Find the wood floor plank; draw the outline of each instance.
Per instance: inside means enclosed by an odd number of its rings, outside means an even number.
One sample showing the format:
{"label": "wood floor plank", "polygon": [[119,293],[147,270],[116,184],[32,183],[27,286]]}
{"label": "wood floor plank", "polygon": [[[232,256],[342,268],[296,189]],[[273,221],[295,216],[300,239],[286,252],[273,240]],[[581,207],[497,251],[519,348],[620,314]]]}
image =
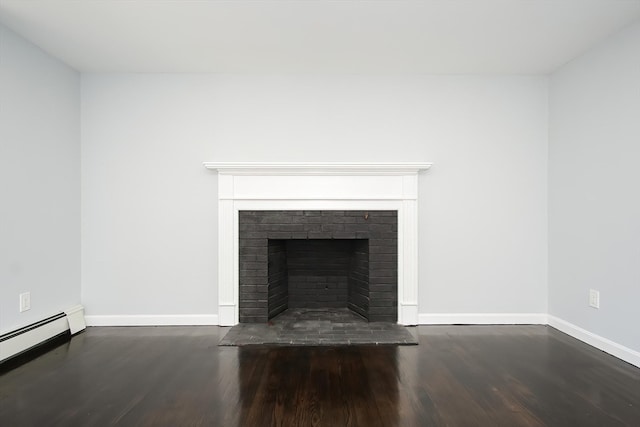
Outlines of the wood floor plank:
{"label": "wood floor plank", "polygon": [[640,370],[551,328],[542,326],[436,326],[416,328],[419,346],[266,347],[217,347],[218,341],[227,329],[215,327],[92,328],[23,365],[0,371],[0,425],[13,427],[50,426],[291,426],[524,426],[640,426]]}

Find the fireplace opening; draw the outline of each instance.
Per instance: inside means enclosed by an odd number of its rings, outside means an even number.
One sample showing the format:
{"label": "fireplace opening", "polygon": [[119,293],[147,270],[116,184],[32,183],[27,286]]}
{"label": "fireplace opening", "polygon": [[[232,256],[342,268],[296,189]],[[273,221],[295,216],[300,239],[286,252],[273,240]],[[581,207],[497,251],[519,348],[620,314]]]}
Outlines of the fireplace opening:
{"label": "fireplace opening", "polygon": [[369,304],[369,239],[268,239],[268,317],[271,319],[289,308],[294,309],[306,308],[315,309],[325,309],[347,308],[368,320]]}
{"label": "fireplace opening", "polygon": [[288,309],[348,309],[371,322],[387,321],[396,322],[398,318],[398,212],[394,210],[382,211],[239,211],[239,323],[264,323]]}

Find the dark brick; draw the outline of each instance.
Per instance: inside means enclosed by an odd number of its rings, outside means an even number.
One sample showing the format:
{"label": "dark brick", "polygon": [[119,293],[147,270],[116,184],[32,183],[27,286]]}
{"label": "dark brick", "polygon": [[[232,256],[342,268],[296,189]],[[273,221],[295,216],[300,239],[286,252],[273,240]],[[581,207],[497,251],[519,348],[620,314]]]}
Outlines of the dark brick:
{"label": "dark brick", "polygon": [[344,225],[344,229],[345,231],[364,232],[368,232],[369,228],[368,224],[360,223],[345,223]]}
{"label": "dark brick", "polygon": [[370,279],[369,288],[370,292],[395,292],[397,284],[386,281],[383,283],[373,283],[379,280],[384,280],[382,279]]}
{"label": "dark brick", "polygon": [[292,217],[286,214],[282,213],[271,213],[261,217],[259,223],[264,224],[286,224],[292,222]]}
{"label": "dark brick", "polygon": [[397,247],[397,239],[393,238],[389,239],[385,239],[375,238],[372,237],[370,240],[370,245],[373,246],[382,246]]}
{"label": "dark brick", "polygon": [[248,316],[241,314],[240,317],[240,323],[267,323],[267,316]]}
{"label": "dark brick", "polygon": [[369,248],[370,254],[397,254],[397,248],[396,246],[384,245],[375,245],[373,241],[371,241],[370,244]]}
{"label": "dark brick", "polygon": [[331,239],[332,237],[332,233],[330,232],[308,232],[308,238],[311,239]]}
{"label": "dark brick", "polygon": [[292,223],[297,224],[320,224],[324,222],[325,221],[323,217],[321,216],[309,216],[305,215],[303,216],[297,216],[292,218]]}
{"label": "dark brick", "polygon": [[397,308],[396,304],[395,306],[392,301],[388,301],[384,300],[389,304],[384,306],[370,305],[369,309],[369,313],[372,314],[376,315],[389,314],[395,314],[397,309]]}
{"label": "dark brick", "polygon": [[364,219],[360,217],[350,216],[345,215],[344,219],[343,217],[343,221],[346,225],[348,223],[352,224],[357,223],[362,223],[366,221]]}
{"label": "dark brick", "polygon": [[345,227],[344,224],[337,224],[334,223],[330,224],[322,224],[321,227],[321,231],[325,232],[326,231],[332,232],[339,231],[344,231]]}
{"label": "dark brick", "polygon": [[239,249],[239,253],[242,258],[242,256],[258,254],[262,255],[267,253],[266,250],[266,245],[263,247],[250,246],[240,245]]}
{"label": "dark brick", "polygon": [[256,297],[251,300],[256,300],[265,298],[263,294],[267,294],[268,290],[268,286],[262,285],[240,285],[239,290],[241,295],[248,296],[250,295]]}
{"label": "dark brick", "polygon": [[265,267],[257,270],[241,270],[242,274],[246,277],[265,277],[266,279],[268,272],[268,268],[266,265]]}
{"label": "dark brick", "polygon": [[374,261],[376,262],[370,262],[370,268],[373,269],[393,269],[397,271],[397,264],[398,263],[394,262]]}
{"label": "dark brick", "polygon": [[377,299],[386,300],[391,299],[391,301],[394,301],[390,297],[391,292],[375,292],[371,291],[368,296],[373,300],[379,300]]}
{"label": "dark brick", "polygon": [[321,230],[322,224],[318,224],[320,223],[316,224],[307,224],[305,228],[305,231],[308,232],[321,232]]}
{"label": "dark brick", "polygon": [[255,224],[259,223],[259,217],[253,216],[246,216],[240,215],[239,219],[241,224],[245,226],[246,227],[250,227]]}
{"label": "dark brick", "polygon": [[397,224],[397,218],[395,217],[387,216],[383,216],[381,217],[377,217],[372,220],[372,223],[381,228],[386,226],[389,230],[393,230],[393,226]]}
{"label": "dark brick", "polygon": [[383,217],[393,217],[397,219],[397,215],[398,211],[394,210],[390,210],[386,211],[374,211],[371,216],[374,218]]}
{"label": "dark brick", "polygon": [[328,210],[326,211],[320,211],[322,216],[327,216],[332,217],[343,216],[345,215],[345,211],[343,210]]}
{"label": "dark brick", "polygon": [[394,241],[393,245],[397,245],[397,234],[396,232],[388,231],[382,232],[384,231],[374,231],[370,232],[370,238],[373,239],[383,239],[392,240]]}
{"label": "dark brick", "polygon": [[[254,231],[258,228],[259,228],[258,224],[254,223],[250,223],[241,220],[239,226],[239,230],[240,232],[247,231]],[[254,218],[256,217],[251,217]]]}
{"label": "dark brick", "polygon": [[370,232],[377,232],[375,231],[382,232],[389,232],[393,231],[393,225],[395,224],[386,224],[370,223],[369,228]]}
{"label": "dark brick", "polygon": [[267,301],[265,300],[249,301],[247,300],[242,302],[244,303],[242,304],[243,308],[258,308],[263,309]]}
{"label": "dark brick", "polygon": [[369,261],[370,263],[379,262],[397,262],[398,258],[397,254],[370,253],[369,256]]}
{"label": "dark brick", "polygon": [[246,231],[241,233],[240,238],[243,239],[266,239],[267,237],[267,232],[265,231]]}
{"label": "dark brick", "polygon": [[397,314],[389,315],[385,315],[369,314],[369,321],[372,322],[396,322],[397,320]]}
{"label": "dark brick", "polygon": [[270,231],[268,234],[268,238],[271,239],[291,239],[292,237],[292,232],[274,231]]}
{"label": "dark brick", "polygon": [[385,278],[389,281],[389,278],[393,279],[397,278],[397,271],[394,269],[371,269],[369,273],[369,277],[370,279],[379,278]]}
{"label": "dark brick", "polygon": [[267,239],[249,238],[242,238],[242,235],[239,241],[239,245],[241,248],[250,246],[251,247],[266,247],[267,245]]}
{"label": "dark brick", "polygon": [[252,277],[242,277],[240,280],[240,286],[247,285],[259,285],[266,286],[267,284],[267,279],[266,275],[261,277],[260,276]]}
{"label": "dark brick", "polygon": [[[285,224],[264,224],[261,228],[266,231],[273,232],[299,232],[306,231],[305,224],[283,223]],[[303,217],[298,217],[301,218]]]}
{"label": "dark brick", "polygon": [[263,263],[268,261],[268,259],[267,255],[261,254],[253,254],[249,255],[243,255],[242,260],[245,262],[259,262]]}
{"label": "dark brick", "polygon": [[242,261],[241,263],[240,261],[240,269],[245,270],[260,270],[264,268],[265,263],[263,262],[246,262]]}
{"label": "dark brick", "polygon": [[[283,290],[295,280],[305,298],[312,298],[313,307],[330,306],[348,298],[347,306],[366,317],[370,309],[369,294],[382,301],[374,302],[373,307],[391,308],[391,313],[375,313],[368,319],[373,320],[387,317],[396,322],[397,314],[397,232],[397,211],[240,211],[240,247],[241,267],[240,274],[241,288],[240,321],[266,321],[267,315],[272,316],[274,312],[286,309],[286,294],[265,294],[270,288]],[[352,262],[356,262],[347,278],[346,273],[339,273],[333,262],[322,267],[322,275],[314,273],[305,277],[297,276],[292,269],[287,276],[285,269],[271,265],[277,260],[284,259],[278,242],[287,242],[291,239],[328,240],[336,241],[349,240],[360,239],[358,243],[350,243],[357,250],[351,254]],[[259,262],[266,264],[267,244],[275,258],[267,259],[272,267],[268,286],[266,277],[268,272],[265,268],[255,268]],[[290,302],[296,299],[289,295]],[[368,213],[368,220],[363,218]]]}
{"label": "dark brick", "polygon": [[263,315],[264,311],[264,308],[260,307],[259,308],[253,307],[241,307],[245,316],[259,316]]}
{"label": "dark brick", "polygon": [[242,211],[239,211],[239,218],[244,219],[248,219],[246,218],[257,216],[261,216],[270,211],[249,210],[251,211],[244,210],[240,210]]}

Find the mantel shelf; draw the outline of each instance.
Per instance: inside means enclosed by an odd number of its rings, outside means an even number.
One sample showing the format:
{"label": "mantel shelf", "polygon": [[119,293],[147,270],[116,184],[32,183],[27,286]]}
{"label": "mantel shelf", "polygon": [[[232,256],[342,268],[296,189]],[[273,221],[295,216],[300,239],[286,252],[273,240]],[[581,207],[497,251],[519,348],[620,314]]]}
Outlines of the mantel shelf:
{"label": "mantel shelf", "polygon": [[407,175],[416,174],[430,168],[433,163],[419,162],[383,162],[373,163],[359,162],[355,163],[343,162],[322,163],[316,162],[205,162],[204,166],[208,169],[216,170],[221,174],[244,175],[347,175]]}

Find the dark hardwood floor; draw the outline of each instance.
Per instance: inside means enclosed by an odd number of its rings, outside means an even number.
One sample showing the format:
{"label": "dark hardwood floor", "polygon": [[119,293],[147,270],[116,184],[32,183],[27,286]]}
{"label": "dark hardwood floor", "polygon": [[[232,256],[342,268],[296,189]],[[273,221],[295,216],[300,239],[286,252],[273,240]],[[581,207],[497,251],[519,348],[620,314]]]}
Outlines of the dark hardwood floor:
{"label": "dark hardwood floor", "polygon": [[217,347],[217,342],[227,329],[214,327],[91,328],[38,358],[7,371],[0,376],[0,426],[273,426],[640,426],[640,370],[545,326],[435,326],[416,328],[420,346],[282,347]]}

